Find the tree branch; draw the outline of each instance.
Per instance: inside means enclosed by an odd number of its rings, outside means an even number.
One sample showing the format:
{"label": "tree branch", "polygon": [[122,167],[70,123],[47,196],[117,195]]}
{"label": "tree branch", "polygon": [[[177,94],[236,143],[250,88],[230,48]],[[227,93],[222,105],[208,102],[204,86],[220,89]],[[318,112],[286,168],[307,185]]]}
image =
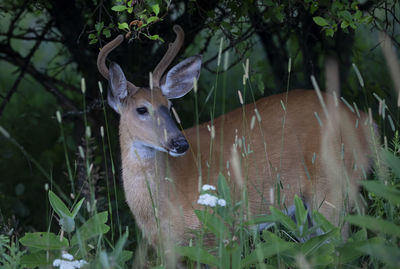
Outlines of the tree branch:
{"label": "tree branch", "polygon": [[35,44],[32,48],[28,54],[23,60],[24,62],[20,69],[20,73],[18,76],[9,92],[8,92],[0,105],[0,118],[5,108],[5,107],[17,89],[19,84],[24,76],[24,75],[32,57],[41,44],[42,40],[52,26],[52,21],[49,21],[44,28],[41,34]]}

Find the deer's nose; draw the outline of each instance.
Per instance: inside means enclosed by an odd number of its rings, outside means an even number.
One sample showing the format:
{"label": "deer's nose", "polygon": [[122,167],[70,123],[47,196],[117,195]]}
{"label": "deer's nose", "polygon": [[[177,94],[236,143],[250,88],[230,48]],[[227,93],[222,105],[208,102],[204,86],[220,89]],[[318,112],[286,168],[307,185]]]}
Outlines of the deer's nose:
{"label": "deer's nose", "polygon": [[172,139],[171,143],[172,147],[176,153],[180,153],[178,154],[184,153],[188,150],[189,146],[189,145],[185,137],[181,136],[174,139]]}

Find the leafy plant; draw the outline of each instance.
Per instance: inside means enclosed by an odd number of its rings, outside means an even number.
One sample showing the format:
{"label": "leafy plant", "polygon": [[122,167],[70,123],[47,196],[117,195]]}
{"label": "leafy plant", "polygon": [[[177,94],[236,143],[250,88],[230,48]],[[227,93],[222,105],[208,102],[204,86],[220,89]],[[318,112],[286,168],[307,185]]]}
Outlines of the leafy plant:
{"label": "leafy plant", "polygon": [[[53,209],[59,217],[59,224],[62,232],[58,235],[51,232],[41,232],[27,233],[19,241],[23,246],[27,247],[28,251],[21,259],[21,264],[28,268],[34,268],[38,266],[51,266],[55,260],[66,253],[74,253],[73,258],[78,259],[86,263],[91,261],[95,262],[103,256],[105,252],[100,249],[102,236],[108,232],[110,228],[106,223],[108,220],[108,212],[106,211],[94,214],[94,215],[77,228],[75,228],[75,220],[83,203],[84,199],[82,199],[70,210],[60,198],[53,192],[49,191],[49,200]],[[127,251],[123,251],[122,248],[126,241],[128,230],[118,242],[117,246],[110,255],[116,263],[122,266],[131,256],[133,252]],[[97,249],[96,252],[91,251]]]}

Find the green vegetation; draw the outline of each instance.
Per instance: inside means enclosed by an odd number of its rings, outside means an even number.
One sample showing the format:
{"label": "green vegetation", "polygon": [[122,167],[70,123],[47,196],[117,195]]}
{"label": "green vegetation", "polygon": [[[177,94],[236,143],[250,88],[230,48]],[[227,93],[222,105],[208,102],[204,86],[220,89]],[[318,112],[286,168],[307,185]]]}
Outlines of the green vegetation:
{"label": "green vegetation", "polygon": [[[356,112],[370,109],[381,135],[375,150],[373,171],[361,185],[359,204],[343,222],[352,228],[347,239],[341,234],[342,227],[336,227],[317,211],[308,212],[300,198],[295,198],[295,221],[278,208],[271,207],[267,214],[260,216],[246,215],[247,195],[243,192],[240,201],[234,201],[227,173],[219,173],[217,190],[203,191],[225,201],[226,205],[206,206],[195,212],[203,227],[191,232],[194,236],[187,246],[176,246],[176,253],[183,257],[189,268],[200,268],[200,264],[223,268],[400,268],[400,149],[398,93],[393,92],[394,85],[381,52],[378,35],[386,31],[398,56],[399,48],[398,12],[400,8],[397,1],[157,1],[68,1],[67,7],[59,6],[62,1],[4,1],[5,8],[1,7],[0,44],[0,175],[0,268],[50,268],[64,262],[75,262],[76,268],[167,268],[168,256],[147,246],[125,202],[121,183],[117,117],[108,106],[95,64],[98,49],[121,32],[132,42],[109,58],[126,65],[134,81],[143,86],[172,37],[172,24],[181,23],[187,36],[182,57],[203,53],[204,67],[196,91],[174,102],[185,127],[215,118],[239,105],[238,89],[245,103],[253,102],[260,97],[295,88],[312,88],[311,74],[322,84],[325,80],[325,55],[333,55],[339,63],[342,100]],[[215,238],[211,244],[205,244],[211,234]]]}

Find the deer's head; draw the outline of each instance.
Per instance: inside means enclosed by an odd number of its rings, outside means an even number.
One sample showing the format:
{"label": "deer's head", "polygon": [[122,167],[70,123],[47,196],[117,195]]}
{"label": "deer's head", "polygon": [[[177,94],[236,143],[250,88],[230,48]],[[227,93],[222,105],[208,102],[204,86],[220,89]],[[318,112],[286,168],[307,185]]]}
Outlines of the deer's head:
{"label": "deer's head", "polygon": [[180,26],[175,25],[173,29],[177,35],[176,39],[169,47],[167,52],[157,66],[152,74],[152,85],[149,87],[138,87],[127,80],[120,66],[112,61],[108,70],[105,62],[108,54],[124,40],[122,34],[103,47],[98,56],[97,63],[99,71],[109,81],[108,98],[108,103],[121,117],[121,132],[127,132],[135,144],[150,149],[167,152],[173,156],[178,156],[184,154],[187,150],[189,146],[187,141],[176,125],[172,118],[170,109],[171,105],[170,99],[180,98],[189,92],[193,87],[194,78],[198,79],[200,73],[201,63],[201,56],[193,56],[184,60],[172,68],[164,75],[164,73],[178,52],[183,43],[184,33]]}

